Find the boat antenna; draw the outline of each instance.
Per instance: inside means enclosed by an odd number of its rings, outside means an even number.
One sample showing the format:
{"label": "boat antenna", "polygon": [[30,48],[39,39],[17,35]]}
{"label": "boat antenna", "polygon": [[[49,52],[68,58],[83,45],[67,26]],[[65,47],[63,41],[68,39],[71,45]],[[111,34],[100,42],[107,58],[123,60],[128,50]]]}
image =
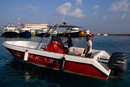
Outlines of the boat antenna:
{"label": "boat antenna", "polygon": [[65,11],[63,17],[63,22],[65,22]]}
{"label": "boat antenna", "polygon": [[20,15],[18,18],[18,22],[19,28],[20,30]]}

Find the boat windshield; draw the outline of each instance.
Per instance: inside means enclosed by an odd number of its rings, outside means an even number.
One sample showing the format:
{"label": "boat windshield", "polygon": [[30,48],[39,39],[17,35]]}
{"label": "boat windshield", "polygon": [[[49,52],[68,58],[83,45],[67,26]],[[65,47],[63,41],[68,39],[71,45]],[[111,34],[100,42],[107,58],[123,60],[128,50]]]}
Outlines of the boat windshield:
{"label": "boat windshield", "polygon": [[62,43],[62,41],[60,37],[52,36],[52,41],[57,41]]}
{"label": "boat windshield", "polygon": [[48,25],[49,29],[45,35],[43,35],[43,37],[39,43],[36,49],[38,49],[39,46],[42,41],[47,33],[49,33],[49,32],[52,28],[53,31],[51,33],[47,43],[46,46],[49,44],[50,40],[52,41],[51,38],[53,39],[53,36],[52,35],[57,28],[66,28],[65,34],[63,35],[62,40],[57,37],[54,37],[55,40],[59,40],[60,43],[61,41],[61,44],[67,31],[68,30],[72,30],[72,28],[82,28],[78,26],[68,25],[64,24],[60,25],[55,24],[57,25],[49,26]]}

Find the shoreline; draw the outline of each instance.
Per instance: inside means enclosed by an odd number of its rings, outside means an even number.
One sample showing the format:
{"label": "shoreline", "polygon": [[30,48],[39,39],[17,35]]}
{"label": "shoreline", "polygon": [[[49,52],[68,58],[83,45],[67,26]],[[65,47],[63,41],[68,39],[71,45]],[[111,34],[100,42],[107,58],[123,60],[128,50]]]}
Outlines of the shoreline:
{"label": "shoreline", "polygon": [[130,34],[99,34],[101,35],[105,36],[103,35],[112,36],[130,36]]}

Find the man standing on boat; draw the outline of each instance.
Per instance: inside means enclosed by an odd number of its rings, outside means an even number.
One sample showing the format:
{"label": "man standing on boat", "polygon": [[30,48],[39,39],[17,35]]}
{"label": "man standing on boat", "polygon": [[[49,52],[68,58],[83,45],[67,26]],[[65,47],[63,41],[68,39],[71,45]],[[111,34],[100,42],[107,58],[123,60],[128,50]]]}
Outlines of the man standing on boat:
{"label": "man standing on boat", "polygon": [[68,35],[68,39],[64,44],[68,43],[68,48],[72,47],[73,45],[71,37],[71,36],[70,32]]}
{"label": "man standing on boat", "polygon": [[92,53],[92,40],[91,42],[90,37],[92,36],[88,35],[87,34],[86,39],[87,40],[85,48],[83,53],[85,54],[85,57],[91,57]]}

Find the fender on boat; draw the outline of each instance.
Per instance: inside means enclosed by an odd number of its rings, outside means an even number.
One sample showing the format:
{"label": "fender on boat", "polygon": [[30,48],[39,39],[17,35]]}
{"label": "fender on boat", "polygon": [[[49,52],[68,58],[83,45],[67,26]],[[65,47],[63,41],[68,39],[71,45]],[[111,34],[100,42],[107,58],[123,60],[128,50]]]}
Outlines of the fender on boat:
{"label": "fender on boat", "polygon": [[28,59],[28,50],[26,50],[24,54],[24,61],[27,61]]}
{"label": "fender on boat", "polygon": [[60,69],[58,69],[62,72],[64,72],[65,67],[65,63],[66,61],[64,57],[62,57],[62,59],[60,61]]}

